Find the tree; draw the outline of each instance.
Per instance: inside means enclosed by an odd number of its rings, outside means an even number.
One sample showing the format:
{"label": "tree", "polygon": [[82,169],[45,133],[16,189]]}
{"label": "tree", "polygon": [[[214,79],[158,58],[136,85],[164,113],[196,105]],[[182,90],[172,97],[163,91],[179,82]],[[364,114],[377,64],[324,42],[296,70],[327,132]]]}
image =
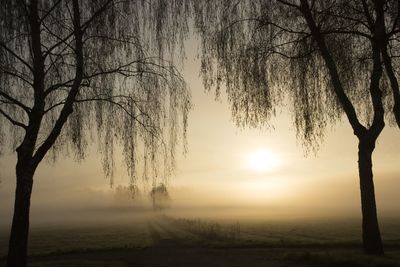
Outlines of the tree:
{"label": "tree", "polygon": [[366,253],[373,254],[382,254],[383,250],[377,216],[372,169],[372,156],[377,140],[385,125],[385,118],[400,127],[400,96],[397,70],[399,63],[400,3],[394,0],[355,0],[351,1],[339,0],[267,0],[193,1],[196,27],[202,38],[202,74],[206,88],[210,89],[215,88],[218,95],[222,84],[225,84],[228,99],[231,104],[233,116],[239,126],[262,126],[267,124],[277,107],[289,103],[298,135],[307,148],[316,149],[322,140],[326,126],[334,124],[345,115],[358,139],[358,160],[362,213],[363,246]]}
{"label": "tree", "polygon": [[167,208],[169,205],[170,197],[168,192],[167,187],[164,183],[160,183],[159,185],[153,185],[153,186],[149,194],[152,201],[153,210],[158,211],[156,210],[161,210]]}
{"label": "tree", "polygon": [[187,32],[186,20],[187,8],[183,1],[159,0],[153,1],[79,0],[1,0],[0,21],[0,134],[2,147],[14,148],[17,154],[15,203],[7,262],[7,266],[26,266],[30,202],[34,174],[41,161],[48,155],[48,160],[56,160],[57,156],[72,153],[78,161],[85,158],[85,150],[90,142],[96,143],[101,153],[104,172],[110,178],[113,174],[115,145],[122,146],[126,166],[133,183],[138,179],[137,164],[143,162],[145,178],[149,172],[153,177],[168,176],[174,168],[174,154],[182,133],[185,139],[188,111],[191,105],[187,87],[172,61],[182,44]]}

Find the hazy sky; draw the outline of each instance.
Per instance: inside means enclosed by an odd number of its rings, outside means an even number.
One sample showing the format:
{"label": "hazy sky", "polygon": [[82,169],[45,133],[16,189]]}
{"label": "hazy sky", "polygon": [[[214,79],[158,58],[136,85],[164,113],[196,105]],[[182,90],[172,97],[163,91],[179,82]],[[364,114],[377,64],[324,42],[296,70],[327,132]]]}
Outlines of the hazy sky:
{"label": "hazy sky", "polygon": [[[230,108],[223,97],[215,102],[213,93],[205,93],[199,75],[199,62],[195,56],[194,42],[189,49],[183,73],[192,90],[194,107],[189,117],[188,140],[188,152],[185,156],[179,155],[176,174],[171,181],[172,205],[176,207],[192,206],[203,207],[225,207],[226,212],[233,216],[237,213],[250,214],[254,207],[258,215],[268,218],[275,216],[306,216],[310,214],[331,215],[343,212],[359,215],[360,207],[357,165],[357,141],[345,119],[329,131],[317,154],[306,157],[300,143],[296,141],[294,128],[290,123],[290,115],[283,110],[273,121],[274,130],[260,129],[237,129],[230,116]],[[112,208],[121,205],[112,198],[109,182],[103,176],[97,153],[91,151],[85,161],[79,164],[70,159],[63,159],[54,164],[42,163],[36,173],[32,198],[32,222],[45,218],[53,218],[87,208]],[[374,163],[376,194],[379,211],[385,215],[398,215],[400,210],[398,190],[400,186],[400,129],[386,127],[379,140],[374,155]],[[8,155],[0,159],[1,174],[0,195],[0,218],[1,225],[10,225],[15,182],[15,155]],[[115,184],[128,185],[129,179],[121,172],[117,172]],[[262,168],[259,161],[267,167]]]}

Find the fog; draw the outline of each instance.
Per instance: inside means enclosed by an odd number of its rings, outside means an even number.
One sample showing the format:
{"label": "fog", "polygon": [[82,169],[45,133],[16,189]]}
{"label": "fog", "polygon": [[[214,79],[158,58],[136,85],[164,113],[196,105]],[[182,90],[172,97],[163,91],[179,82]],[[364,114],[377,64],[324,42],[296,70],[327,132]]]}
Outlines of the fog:
{"label": "fog", "polygon": [[[187,57],[183,73],[193,93],[194,108],[190,114],[187,138],[188,152],[182,156],[182,147],[178,152],[176,165],[177,169],[173,176],[167,181],[170,199],[169,207],[161,211],[171,216],[228,220],[252,220],[259,221],[328,219],[350,217],[360,220],[361,215],[357,165],[357,142],[346,120],[334,125],[327,133],[317,152],[305,154],[305,150],[297,140],[291,118],[283,108],[271,123],[274,129],[238,129],[232,121],[229,106],[223,93],[216,102],[213,93],[206,93],[198,76],[200,64],[196,56],[196,40],[189,40]],[[31,204],[31,225],[88,225],[129,222],[135,216],[146,216],[154,213],[149,195],[152,180],[140,184],[141,194],[134,199],[115,197],[116,186],[128,186],[130,181],[123,169],[123,164],[117,152],[115,177],[111,188],[111,181],[104,178],[98,153],[92,146],[88,148],[86,160],[78,164],[73,158],[61,155],[56,163],[42,162],[35,175]],[[374,166],[376,195],[379,217],[384,218],[397,217],[400,213],[398,189],[400,185],[400,130],[389,126],[384,129],[374,153]],[[9,230],[12,215],[15,185],[15,154],[11,150],[0,159],[0,228]],[[280,161],[280,165],[264,172],[248,168],[246,162],[250,156],[261,150],[268,151]]]}
{"label": "fog", "polygon": [[[258,192],[246,192],[246,187],[242,184],[233,184],[223,187],[215,184],[199,185],[195,187],[173,185],[169,187],[169,199],[162,210],[154,211],[151,200],[146,187],[133,199],[126,195],[117,194],[115,188],[111,188],[104,179],[98,179],[104,186],[83,185],[75,187],[68,187],[68,183],[61,183],[47,184],[38,180],[32,200],[31,221],[32,227],[58,226],[63,227],[68,226],[91,227],[95,226],[128,224],[140,217],[144,219],[155,214],[164,214],[177,218],[197,218],[220,221],[250,221],[259,222],[294,221],[306,221],[344,219],[360,219],[360,211],[359,196],[357,181],[354,177],[338,177],[323,182],[319,181],[309,184],[303,183],[301,188],[298,182],[291,185],[292,189],[273,196],[269,195],[268,190],[260,188]],[[380,175],[377,185],[377,201],[380,218],[394,218],[400,214],[399,210],[397,188],[392,185],[396,183],[396,174]],[[0,227],[4,230],[10,226],[11,221],[13,192],[12,183],[6,184],[2,182],[0,200],[1,205],[0,214]],[[5,191],[6,185],[10,189]],[[386,183],[378,183],[382,180]]]}

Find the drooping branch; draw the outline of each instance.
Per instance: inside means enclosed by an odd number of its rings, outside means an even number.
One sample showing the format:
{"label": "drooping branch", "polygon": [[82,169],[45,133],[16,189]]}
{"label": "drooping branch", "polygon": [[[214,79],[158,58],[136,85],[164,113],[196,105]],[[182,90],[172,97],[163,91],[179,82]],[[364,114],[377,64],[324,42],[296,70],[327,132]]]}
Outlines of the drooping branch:
{"label": "drooping branch", "polygon": [[145,124],[145,123],[140,120],[139,117],[147,117],[147,119],[150,119],[149,115],[142,111],[140,107],[136,106],[136,107],[140,112],[138,115],[134,114],[128,110],[129,107],[124,105],[124,104],[115,100],[116,96],[112,97],[95,97],[83,99],[78,99],[75,101],[76,103],[95,102],[106,102],[116,106],[116,107],[120,109],[130,118],[137,122],[144,129],[149,133],[158,139],[160,139],[160,136],[156,135],[157,131],[154,131],[154,126]]}
{"label": "drooping branch", "polygon": [[[93,20],[94,20],[108,10],[110,6],[110,4],[114,2],[114,0],[107,0],[99,9],[95,11],[93,15],[85,22],[81,24],[80,25],[80,31],[85,32],[85,31],[91,24]],[[55,49],[61,45],[66,43],[69,38],[74,37],[76,38],[75,30],[75,27],[74,26],[74,30],[61,39],[56,43],[49,48],[47,50],[44,55],[46,57]]]}
{"label": "drooping branch", "polygon": [[[322,13],[320,14],[326,15],[333,18],[337,18],[343,20],[343,21],[347,21],[355,23],[355,25],[361,25],[365,27],[365,28],[369,30],[370,28],[369,24],[365,21],[358,18],[353,15],[354,16],[339,14],[337,14],[333,12],[329,12],[329,10],[324,10],[320,12],[317,11],[317,13]],[[356,30],[355,34],[359,34],[363,35],[365,33],[357,31]]]}
{"label": "drooping branch", "polygon": [[[83,104],[89,102],[106,102],[115,106],[120,109],[129,117],[135,121],[147,131],[156,137],[155,131],[148,129],[154,127],[150,125],[147,125],[138,118],[141,117],[146,117],[147,119],[151,119],[149,115],[141,109],[136,100],[129,96],[118,95],[114,96],[104,96],[98,95],[100,96],[95,96],[88,98],[77,99],[73,102],[80,104],[79,103]],[[126,99],[132,103],[136,103],[135,108],[139,110],[140,114],[133,114],[129,109],[129,105],[117,100],[121,98],[122,99]],[[47,113],[51,111],[60,106],[66,105],[67,101],[66,100],[56,103],[44,111]]]}
{"label": "drooping branch", "polygon": [[1,108],[0,110],[0,114],[2,115],[10,122],[14,125],[22,128],[26,130],[27,126],[24,124],[14,119],[4,111]]}
{"label": "drooping branch", "polygon": [[[0,95],[0,108],[11,118],[27,124],[26,134],[13,136],[13,142],[19,145],[17,151],[28,151],[29,161],[33,155],[36,164],[52,149],[54,156],[66,148],[82,160],[87,142],[96,143],[102,158],[105,174],[111,178],[108,168],[112,166],[113,146],[116,142],[124,146],[123,156],[132,179],[138,175],[134,163],[144,156],[155,161],[147,166],[152,169],[160,167],[154,162],[163,160],[162,164],[166,164],[165,170],[171,169],[175,145],[181,141],[175,132],[185,134],[187,115],[190,105],[190,97],[186,85],[174,64],[175,53],[182,46],[188,30],[185,18],[190,12],[182,1],[159,0],[151,2],[108,0],[50,1],[32,0],[28,2],[19,0],[11,4],[7,1],[5,10],[0,11],[1,41],[17,55],[31,65],[32,71],[0,45],[0,87],[7,89],[2,91],[27,107],[21,112],[17,103]],[[81,81],[77,87],[79,62],[77,56],[80,41],[84,51],[82,61],[84,65]],[[79,4],[81,21],[78,26],[74,17],[74,5]],[[155,139],[156,134],[166,146],[165,151]],[[111,118],[110,112],[118,113],[118,118]],[[130,96],[134,100],[122,99],[122,95]],[[77,36],[77,25],[81,31],[81,36]],[[11,130],[15,126],[6,124]],[[121,104],[127,111],[116,105]],[[97,136],[99,141],[94,140],[93,136]]]}
{"label": "drooping branch", "polygon": [[[142,76],[146,74],[158,77],[163,80],[168,84],[170,82],[165,75],[167,73],[183,81],[183,79],[178,73],[176,68],[172,67],[172,63],[164,60],[163,65],[156,61],[163,61],[161,58],[153,57],[149,57],[145,58],[136,59],[127,63],[122,63],[115,67],[114,68],[102,69],[89,73],[83,75],[83,80],[90,82],[90,80],[94,79],[98,77],[103,77],[109,75],[120,75],[126,78],[130,78],[138,76]],[[60,83],[54,84],[48,87],[45,92],[45,96],[49,95],[60,88],[71,87],[74,79],[69,79],[71,80],[64,81]],[[132,68],[136,65],[140,65],[140,67]]]}
{"label": "drooping branch", "polygon": [[368,40],[372,39],[372,36],[369,35],[360,31],[354,30],[335,29],[334,29],[330,30],[322,31],[320,31],[320,34],[323,35],[330,35],[341,34],[355,36],[360,36],[365,38]]}
{"label": "drooping branch", "polygon": [[277,0],[278,2],[285,5],[296,9],[300,9],[300,6],[290,2],[283,0]]}
{"label": "drooping branch", "polygon": [[392,25],[391,30],[390,32],[394,32],[399,25],[400,15],[400,4],[398,1],[397,3],[396,16],[394,20]]}
{"label": "drooping branch", "polygon": [[365,16],[370,30],[374,28],[374,21],[371,14],[370,13],[367,2],[365,1],[367,0],[361,0],[363,9],[363,13]]}
{"label": "drooping branch", "polygon": [[16,105],[21,108],[28,114],[30,113],[31,109],[25,105],[23,103],[12,97],[8,94],[2,91],[0,91],[0,96],[6,99],[12,103]]}
{"label": "drooping branch", "polygon": [[40,23],[44,23],[43,22],[57,7],[62,1],[63,0],[57,0],[52,6],[49,10],[47,10],[45,14],[40,18]]}
{"label": "drooping branch", "polygon": [[393,95],[394,103],[393,111],[398,127],[400,127],[400,93],[399,84],[396,76],[394,70],[391,57],[388,52],[387,50],[387,46],[385,45],[386,46],[382,46],[382,56],[387,75],[388,75]]}
{"label": "drooping branch", "polygon": [[348,96],[347,96],[340,78],[336,64],[331,55],[323,37],[320,32],[320,31],[315,22],[312,14],[307,0],[301,0],[301,10],[314,38],[317,43],[321,54],[326,64],[327,69],[329,70],[330,76],[332,80],[334,90],[336,94],[339,99],[343,109],[353,129],[355,134],[358,136],[365,134],[366,129],[360,122],[357,116],[356,111]]}
{"label": "drooping branch", "polygon": [[25,60],[20,56],[13,50],[6,45],[6,44],[1,41],[0,42],[0,47],[1,47],[5,50],[20,62],[24,65],[31,71],[33,72],[33,67]]}
{"label": "drooping branch", "polygon": [[31,87],[33,87],[33,82],[28,78],[30,77],[25,77],[25,75],[16,71],[6,69],[0,66],[0,71],[5,74],[13,77],[18,79],[23,82],[27,85]]}

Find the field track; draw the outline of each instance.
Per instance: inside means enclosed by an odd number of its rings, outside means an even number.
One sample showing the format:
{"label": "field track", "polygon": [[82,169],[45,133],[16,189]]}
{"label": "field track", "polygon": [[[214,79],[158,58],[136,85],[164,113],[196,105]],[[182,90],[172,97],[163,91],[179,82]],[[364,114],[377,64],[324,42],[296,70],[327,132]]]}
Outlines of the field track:
{"label": "field track", "polygon": [[[30,266],[36,267],[67,267],[77,266],[84,267],[128,266],[147,267],[237,267],[292,267],[323,266],[342,267],[346,266],[357,267],[400,267],[400,248],[396,246],[389,249],[386,256],[380,258],[368,257],[362,254],[359,249],[359,244],[344,246],[339,244],[329,245],[330,239],[326,238],[327,244],[323,245],[291,245],[280,241],[284,238],[288,231],[256,232],[252,230],[234,228],[233,236],[228,230],[228,226],[199,220],[177,220],[164,216],[155,216],[147,219],[145,224],[139,227],[123,230],[88,232],[86,237],[81,233],[76,235],[86,242],[91,241],[96,247],[85,246],[74,250],[56,251],[43,254],[38,253],[30,258]],[[50,247],[65,240],[66,236],[61,234],[51,239],[45,247]],[[272,240],[274,243],[246,243],[245,239],[252,239],[257,237],[266,240]],[[125,241],[136,237],[146,241],[144,246],[136,246],[137,242],[127,242]],[[315,236],[301,233],[297,233],[308,241],[313,240]],[[114,246],[103,246],[107,241],[107,237]],[[4,256],[0,261],[0,266],[5,266]],[[95,233],[99,234],[98,239],[93,240]],[[112,238],[120,241],[120,246]]]}

